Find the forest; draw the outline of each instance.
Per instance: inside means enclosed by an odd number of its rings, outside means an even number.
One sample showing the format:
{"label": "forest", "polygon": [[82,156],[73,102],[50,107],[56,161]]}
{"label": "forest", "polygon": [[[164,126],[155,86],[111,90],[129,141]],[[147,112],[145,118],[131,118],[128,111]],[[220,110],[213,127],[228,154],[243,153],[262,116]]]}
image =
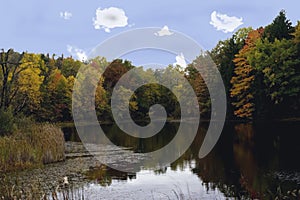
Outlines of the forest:
{"label": "forest", "polygon": [[[218,67],[224,82],[227,96],[227,120],[242,120],[249,121],[295,119],[299,118],[300,114],[299,110],[300,100],[299,96],[300,84],[300,21],[295,27],[287,17],[285,11],[281,11],[271,24],[255,29],[250,27],[238,29],[229,39],[221,41],[211,50],[199,55],[196,59],[185,68],[170,65],[164,69],[144,69],[140,66],[133,66],[130,61],[119,59],[109,62],[103,57],[98,57],[88,61],[80,61],[73,58],[56,55],[30,53],[26,52],[19,53],[12,49],[6,50],[2,49],[0,56],[0,135],[6,135],[12,133],[15,127],[16,119],[27,118],[37,122],[72,122],[72,92],[77,73],[80,67],[92,67],[96,65],[102,68],[108,66],[97,84],[97,90],[95,96],[95,106],[99,121],[113,121],[110,105],[111,96],[114,87],[122,75],[135,67],[139,72],[137,78],[143,79],[153,73],[156,79],[164,79],[176,71],[180,73],[189,81],[197,96],[201,114],[204,119],[210,119],[210,98],[206,85],[201,76],[194,68],[203,65],[206,57],[210,57]],[[156,84],[148,84],[136,90],[130,101],[130,110],[133,119],[148,119],[149,106],[159,103],[164,106],[170,119],[180,119],[180,109],[175,96],[169,89]],[[185,89],[183,83],[177,81],[173,84],[173,90],[183,94]],[[120,88],[117,94],[121,96],[129,92],[127,88]],[[89,77],[84,77],[87,82]]]}
{"label": "forest", "polygon": [[[176,193],[177,199],[185,199],[180,187],[176,185],[178,181],[186,181],[183,190],[187,187],[189,199],[191,199],[189,187],[194,187],[198,182],[197,192],[204,188],[202,193],[242,199],[299,199],[300,193],[299,163],[297,157],[299,150],[300,92],[300,21],[293,25],[283,9],[268,26],[256,27],[245,27],[238,30],[229,38],[218,42],[214,48],[199,53],[197,57],[185,67],[171,64],[162,68],[148,68],[141,66],[134,66],[130,60],[117,59],[110,61],[101,56],[82,61],[69,56],[46,53],[19,52],[12,49],[0,49],[0,199],[74,199],[64,195],[76,191],[83,199],[91,199],[88,195],[95,193],[87,187],[101,185],[95,192],[100,196],[112,195],[111,191],[116,191],[118,200],[121,190],[113,184],[118,183],[125,187],[126,181],[142,178],[144,174],[121,172],[92,159],[93,155],[106,155],[110,158],[118,158],[110,161],[124,167],[124,163],[144,158],[142,154],[161,149],[172,141],[181,125],[182,112],[178,97],[187,105],[198,105],[196,108],[187,106],[187,113],[201,115],[197,134],[188,150],[178,151],[179,158],[168,167],[158,169],[145,166],[144,177],[155,175],[153,180],[157,190],[162,186],[176,186],[168,192]],[[207,85],[217,88],[217,76],[211,70],[217,66],[223,81],[226,94],[227,106],[226,119],[222,133],[214,149],[204,158],[199,159],[199,150],[202,145],[212,118],[216,112],[211,108],[217,95],[212,99]],[[153,114],[151,109],[153,105],[160,104],[166,110],[167,122],[159,133],[149,138],[129,136],[121,130],[113,112],[112,105],[115,95],[128,104],[114,104],[119,111],[128,111],[135,124],[143,126],[149,123]],[[87,152],[74,124],[82,113],[73,112],[74,106],[96,110],[96,115],[106,135],[120,151],[109,145],[102,145],[99,152]],[[180,138],[181,143],[192,134],[191,122],[186,122],[184,130],[184,138]],[[92,127],[91,138],[101,140],[96,130],[97,124],[84,124],[83,128]],[[130,183],[134,189],[123,189],[129,195],[137,193],[137,184]],[[173,179],[161,185],[156,183],[169,176]],[[143,199],[150,182],[145,181],[146,188],[141,190]],[[189,87],[193,89],[197,99],[191,99]],[[96,81],[93,77],[95,72],[102,74]],[[144,84],[133,91],[131,86],[140,86],[139,82]],[[127,84],[117,87],[122,80]],[[119,112],[120,118],[129,121]],[[173,178],[174,173],[180,175],[177,179]],[[125,76],[128,71],[134,72],[129,76]],[[134,157],[125,157],[133,153]],[[101,187],[109,187],[106,191]],[[199,73],[199,68],[205,69]]]}

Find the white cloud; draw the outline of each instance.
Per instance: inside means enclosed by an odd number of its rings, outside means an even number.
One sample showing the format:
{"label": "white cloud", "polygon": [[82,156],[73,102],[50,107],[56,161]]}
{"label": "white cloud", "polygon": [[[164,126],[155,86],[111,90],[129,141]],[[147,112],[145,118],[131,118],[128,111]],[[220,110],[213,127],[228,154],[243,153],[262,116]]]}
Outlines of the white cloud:
{"label": "white cloud", "polygon": [[74,57],[81,61],[86,61],[87,59],[87,55],[85,51],[76,47],[69,45],[67,45],[67,50],[72,56],[76,56]]}
{"label": "white cloud", "polygon": [[107,32],[110,32],[110,29],[118,27],[126,27],[128,24],[128,18],[125,14],[124,10],[115,7],[112,7],[108,8],[103,8],[105,9],[98,8],[96,11],[96,18],[93,19],[94,23],[94,28],[97,29],[104,29],[106,33]]}
{"label": "white cloud", "polygon": [[67,11],[63,11],[65,12],[60,12],[60,17],[66,20],[68,20],[72,18],[72,13],[71,13]]}
{"label": "white cloud", "polygon": [[173,65],[173,66],[177,66],[178,65],[182,67],[182,68],[186,68],[187,66],[187,62],[186,64],[185,58],[182,52],[180,55],[176,56],[176,61]]}
{"label": "white cloud", "polygon": [[134,22],[133,24],[129,24],[128,27],[130,28],[136,25],[135,24]]}
{"label": "white cloud", "polygon": [[169,28],[167,27],[169,26],[164,26],[161,30],[155,33],[156,36],[160,36],[160,37],[164,36],[168,36],[173,34],[173,32],[170,32]]}
{"label": "white cloud", "polygon": [[214,10],[211,14],[211,19],[210,24],[214,26],[217,30],[220,30],[224,32],[225,33],[232,32],[238,27],[243,24],[242,20],[244,19],[233,16],[227,16],[229,15],[219,13],[215,11]]}

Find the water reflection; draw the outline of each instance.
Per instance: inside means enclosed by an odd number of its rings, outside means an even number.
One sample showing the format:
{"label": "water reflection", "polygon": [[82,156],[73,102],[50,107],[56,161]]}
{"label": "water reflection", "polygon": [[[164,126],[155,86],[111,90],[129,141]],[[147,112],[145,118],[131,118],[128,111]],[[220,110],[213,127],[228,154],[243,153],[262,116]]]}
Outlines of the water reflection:
{"label": "water reflection", "polygon": [[[191,147],[177,160],[171,164],[170,169],[174,171],[183,171],[187,169],[199,177],[199,182],[201,182],[207,191],[217,189],[222,192],[224,197],[255,198],[267,199],[270,198],[278,193],[278,187],[285,192],[300,188],[299,161],[296,155],[300,150],[298,130],[300,126],[299,123],[287,123],[274,123],[254,124],[234,124],[230,123],[225,126],[220,140],[215,148],[208,156],[203,159],[198,159],[198,152],[201,145],[207,129],[207,124],[203,123],[199,128],[198,133]],[[116,144],[127,147],[131,147],[136,152],[147,152],[163,146],[173,138],[178,126],[176,123],[169,123],[161,133],[148,140],[143,140],[136,138],[131,138],[124,135],[120,137],[114,137],[115,133],[120,131],[116,126],[112,125],[105,126],[106,132],[109,138]],[[167,173],[167,168],[165,168],[154,172],[162,175]]]}
{"label": "water reflection", "polygon": [[[277,197],[295,199],[299,198],[300,180],[300,162],[298,158],[300,136],[298,132],[300,123],[292,123],[236,124],[230,123],[226,124],[219,141],[211,153],[203,159],[198,159],[198,152],[205,136],[208,124],[202,123],[190,148],[178,159],[169,166],[154,170],[150,165],[146,165],[136,173],[127,173],[118,171],[101,164],[90,157],[77,154],[73,158],[70,153],[69,159],[65,162],[47,166],[39,171],[23,172],[18,174],[19,179],[41,173],[40,179],[49,185],[57,177],[68,176],[73,193],[77,191],[78,196],[88,199],[122,199],[146,199],[221,199],[231,198],[246,199],[273,199]],[[104,125],[105,132],[112,142],[137,153],[151,151],[162,147],[172,140],[178,127],[177,123],[168,123],[159,134],[148,139],[140,139],[120,134],[120,130],[114,125]],[[65,138],[69,140],[68,145],[79,145],[79,140],[74,127],[64,128]],[[6,174],[6,178],[12,179],[13,175]],[[186,132],[188,138],[189,130],[187,125]],[[57,194],[62,196],[63,191]],[[298,196],[293,197],[293,192]],[[178,149],[178,153],[183,153]]]}
{"label": "water reflection", "polygon": [[92,181],[92,183],[98,184],[103,187],[111,185],[113,180],[124,181],[135,179],[136,179],[136,173],[132,173],[122,172],[108,167],[104,165],[100,165],[93,168],[90,168],[85,174],[87,178],[88,179]]}

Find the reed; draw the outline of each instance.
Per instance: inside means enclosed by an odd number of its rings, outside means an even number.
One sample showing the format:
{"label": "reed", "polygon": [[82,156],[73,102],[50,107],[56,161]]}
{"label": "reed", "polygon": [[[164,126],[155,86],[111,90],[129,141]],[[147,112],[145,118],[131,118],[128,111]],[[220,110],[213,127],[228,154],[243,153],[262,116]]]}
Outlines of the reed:
{"label": "reed", "polygon": [[30,124],[32,125],[24,126],[21,130],[19,127],[18,131],[8,136],[0,137],[0,171],[9,171],[33,167],[40,166],[44,164],[56,162],[61,161],[65,159],[65,154],[64,137],[61,129],[53,125],[49,124]]}

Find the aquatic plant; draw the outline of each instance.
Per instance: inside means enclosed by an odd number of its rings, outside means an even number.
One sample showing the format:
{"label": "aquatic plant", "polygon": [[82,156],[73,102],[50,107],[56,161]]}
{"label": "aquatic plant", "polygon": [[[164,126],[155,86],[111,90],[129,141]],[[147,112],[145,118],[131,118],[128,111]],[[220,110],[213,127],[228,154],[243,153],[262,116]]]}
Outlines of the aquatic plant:
{"label": "aquatic plant", "polygon": [[27,127],[25,127],[20,131],[18,131],[9,136],[0,137],[0,171],[9,171],[18,169],[22,169],[31,167],[38,166],[49,163],[61,161],[65,159],[65,153],[64,138],[61,129],[53,125],[49,124],[37,125],[34,124]]}

